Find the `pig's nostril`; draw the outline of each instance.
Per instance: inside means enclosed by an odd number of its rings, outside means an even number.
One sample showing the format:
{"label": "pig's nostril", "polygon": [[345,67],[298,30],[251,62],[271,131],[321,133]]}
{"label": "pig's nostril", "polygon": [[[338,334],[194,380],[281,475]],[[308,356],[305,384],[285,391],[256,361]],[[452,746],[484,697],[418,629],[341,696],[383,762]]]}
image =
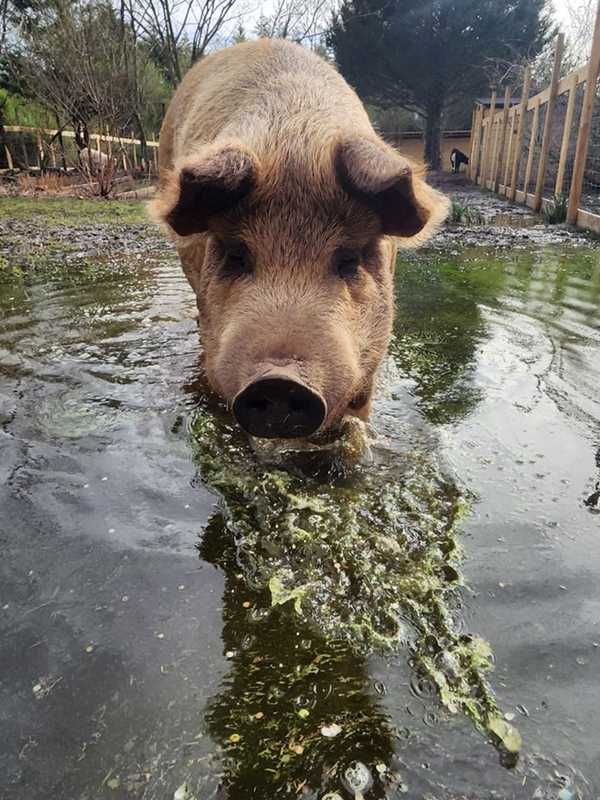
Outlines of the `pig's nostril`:
{"label": "pig's nostril", "polygon": [[267,400],[262,398],[252,400],[248,403],[248,407],[251,411],[260,412],[265,412],[267,409],[269,404]]}
{"label": "pig's nostril", "polygon": [[306,401],[304,397],[295,393],[290,396],[289,401],[289,407],[291,412],[304,412],[306,405]]}
{"label": "pig's nostril", "polygon": [[303,384],[285,376],[269,376],[251,383],[236,396],[233,405],[233,412],[240,425],[252,435],[265,438],[296,438],[309,436],[319,428],[326,416],[326,403],[319,394]]}

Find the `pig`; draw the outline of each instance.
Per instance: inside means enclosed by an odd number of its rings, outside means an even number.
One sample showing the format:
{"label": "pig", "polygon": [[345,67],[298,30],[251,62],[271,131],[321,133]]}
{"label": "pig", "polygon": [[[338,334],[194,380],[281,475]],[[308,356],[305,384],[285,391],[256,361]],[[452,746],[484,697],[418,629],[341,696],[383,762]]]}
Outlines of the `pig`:
{"label": "pig", "polygon": [[394,303],[394,271],[397,246],[413,246],[428,239],[447,215],[447,199],[426,184],[420,171],[376,134],[361,101],[332,65],[298,44],[272,39],[237,44],[201,59],[185,76],[169,106],[160,134],[158,190],[149,210],[173,238],[187,279],[196,294],[206,377],[213,390],[224,399],[240,426],[255,438],[301,438],[336,429],[345,415],[368,418],[375,374],[390,342]]}
{"label": "pig", "polygon": [[89,172],[94,175],[105,170],[109,164],[110,159],[108,155],[101,151],[86,147],[79,151],[80,162],[84,171]]}

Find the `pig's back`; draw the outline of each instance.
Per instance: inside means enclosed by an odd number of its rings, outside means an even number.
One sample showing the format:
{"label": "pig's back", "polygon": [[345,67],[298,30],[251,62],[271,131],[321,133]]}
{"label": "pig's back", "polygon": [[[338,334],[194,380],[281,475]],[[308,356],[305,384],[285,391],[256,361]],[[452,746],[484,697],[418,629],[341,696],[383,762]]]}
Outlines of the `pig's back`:
{"label": "pig's back", "polygon": [[177,157],[187,155],[199,145],[220,138],[238,138],[252,147],[259,156],[305,147],[322,146],[342,130],[356,134],[373,132],[364,108],[354,92],[332,66],[300,46],[283,40],[264,39],[237,45],[206,57],[188,72],[173,98],[161,130],[161,169],[168,169]]}

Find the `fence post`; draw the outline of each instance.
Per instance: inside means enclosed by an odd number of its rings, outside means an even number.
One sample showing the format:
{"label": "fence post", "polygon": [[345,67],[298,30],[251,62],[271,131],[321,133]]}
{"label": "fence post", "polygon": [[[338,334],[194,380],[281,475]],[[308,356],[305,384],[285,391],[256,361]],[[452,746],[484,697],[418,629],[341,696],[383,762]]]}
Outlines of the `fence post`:
{"label": "fence post", "polygon": [[564,34],[560,33],[557,38],[550,91],[547,107],[538,171],[533,208],[536,212],[540,210],[542,203],[542,197],[544,186],[547,162],[550,144],[559,77],[564,45]]}
{"label": "fence post", "polygon": [[136,141],[134,138],[134,131],[130,131],[130,136],[132,144],[132,155],[133,169],[134,175],[137,171],[138,166],[137,155]]}
{"label": "fence post", "polygon": [[490,152],[490,172],[489,176],[490,190],[494,191],[495,181],[495,171],[499,141],[501,121],[501,112],[494,115],[493,124],[493,133],[492,148]]}
{"label": "fence post", "polygon": [[561,148],[559,163],[555,187],[555,196],[560,196],[562,193],[570,140],[575,107],[578,73],[574,72],[569,87],[569,94],[565,118]]}
{"label": "fence post", "polygon": [[540,104],[539,99],[535,102],[530,138],[524,186],[524,203],[527,204],[527,196],[530,184],[533,165],[533,160],[535,152],[536,142],[539,123],[539,114]]}
{"label": "fence post", "polygon": [[520,107],[520,114],[517,135],[511,168],[510,193],[507,195],[511,201],[515,202],[518,179],[518,175],[522,154],[524,139],[530,88],[531,80],[531,68],[528,66],[525,71],[521,102]]}
{"label": "fence post", "polygon": [[[508,127],[510,101],[512,92],[510,85],[505,88],[504,101],[504,106],[501,119],[498,140],[499,141],[496,155],[496,159],[493,171],[493,191],[498,192],[500,181],[500,175],[502,160],[505,148],[507,127]],[[509,150],[510,148],[510,139],[509,141]]]}
{"label": "fence post", "polygon": [[476,108],[474,116],[474,122],[472,131],[471,148],[469,163],[469,176],[471,181],[475,181],[477,176],[477,171],[481,129],[481,106]]}
{"label": "fence post", "polygon": [[508,137],[504,178],[504,192],[505,196],[508,194],[509,180],[511,172],[511,168],[513,153],[513,146],[515,142],[515,124],[518,107],[514,107],[509,114],[509,132]]}
{"label": "fence post", "polygon": [[474,104],[472,112],[472,116],[470,132],[470,148],[468,156],[470,160],[466,166],[466,172],[468,177],[471,178],[471,172],[473,159],[474,147],[474,139],[476,126],[477,116],[477,109]]}
{"label": "fence post", "polygon": [[593,111],[596,95],[596,86],[600,65],[600,1],[599,1],[596,18],[591,56],[588,69],[588,73],[576,147],[574,167],[569,196],[567,222],[572,225],[576,223],[579,205],[581,197]]}
{"label": "fence post", "polygon": [[487,133],[489,119],[486,115],[486,111],[483,107],[482,112],[481,144],[478,160],[478,172],[476,180],[479,186],[483,186],[483,174],[485,163],[485,152]]}
{"label": "fence post", "polygon": [[41,172],[44,154],[42,143],[42,140],[40,131],[38,129],[36,138],[37,152],[37,164]]}
{"label": "fence post", "polygon": [[496,102],[496,89],[494,88],[492,92],[489,114],[487,118],[487,127],[484,139],[481,168],[481,184],[485,190],[487,187],[487,178],[490,165],[490,161],[493,142],[493,136],[494,132],[493,127]]}
{"label": "fence post", "polygon": [[7,162],[8,168],[11,172],[14,170],[14,166],[12,156],[7,142],[4,143],[4,148]]}
{"label": "fence post", "polygon": [[[158,146],[153,146],[152,151],[153,149],[153,157],[154,163],[155,173],[158,177],[159,171],[158,150]],[[153,133],[152,138],[152,142],[157,140],[156,134]]]}
{"label": "fence post", "polygon": [[490,113],[488,135],[488,143],[486,149],[486,173],[484,176],[484,188],[487,188],[488,176],[490,183],[492,178],[491,173],[494,152],[495,132],[495,116],[497,97],[496,89],[494,88],[491,99]]}

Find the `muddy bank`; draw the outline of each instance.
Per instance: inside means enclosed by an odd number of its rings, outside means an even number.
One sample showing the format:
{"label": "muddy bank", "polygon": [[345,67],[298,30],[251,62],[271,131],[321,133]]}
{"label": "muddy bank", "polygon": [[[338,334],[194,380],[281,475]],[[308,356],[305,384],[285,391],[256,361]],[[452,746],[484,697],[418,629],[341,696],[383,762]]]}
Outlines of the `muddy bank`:
{"label": "muddy bank", "polygon": [[[433,174],[430,182],[456,203],[468,219],[457,224],[447,223],[429,246],[442,250],[464,246],[469,247],[527,248],[532,246],[555,245],[587,246],[598,239],[592,234],[563,224],[547,225],[542,216],[534,213],[526,206],[508,201],[489,191],[484,190],[471,184],[464,175]],[[469,221],[469,216],[475,220]]]}
{"label": "muddy bank", "polygon": [[60,199],[0,198],[0,269],[42,269],[69,264],[75,269],[84,266],[87,259],[107,258],[124,253],[133,257],[139,254],[165,252],[171,248],[155,225],[148,221],[143,203],[134,201],[127,202],[98,200]]}
{"label": "muddy bank", "polygon": [[[172,249],[155,225],[147,219],[144,202],[68,199],[0,198],[0,266],[27,268],[55,262],[76,264],[87,258],[106,257],[119,253],[136,254],[164,252]],[[461,247],[526,248],[533,246],[554,245],[589,246],[596,240],[586,232],[561,225],[547,226],[539,216],[522,206],[510,203],[494,195],[467,184],[462,176],[435,178],[431,181],[478,220],[475,224],[462,223],[456,224],[447,223],[427,247],[437,250],[455,250]]]}

